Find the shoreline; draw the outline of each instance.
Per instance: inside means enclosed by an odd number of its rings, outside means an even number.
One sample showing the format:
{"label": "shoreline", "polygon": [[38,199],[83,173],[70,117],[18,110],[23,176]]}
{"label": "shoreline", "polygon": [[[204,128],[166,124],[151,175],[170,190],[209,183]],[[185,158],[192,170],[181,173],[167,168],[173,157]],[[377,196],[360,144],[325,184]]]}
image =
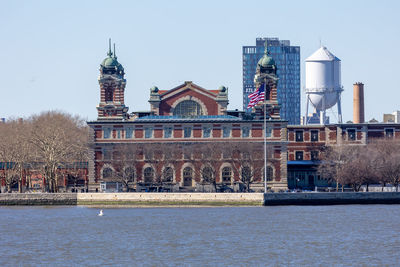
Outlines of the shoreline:
{"label": "shoreline", "polygon": [[50,205],[62,205],[114,207],[219,207],[243,207],[293,205],[336,205],[359,204],[400,204],[400,192],[314,192],[300,193],[193,193],[33,193],[4,193],[0,194],[0,206],[27,206]]}

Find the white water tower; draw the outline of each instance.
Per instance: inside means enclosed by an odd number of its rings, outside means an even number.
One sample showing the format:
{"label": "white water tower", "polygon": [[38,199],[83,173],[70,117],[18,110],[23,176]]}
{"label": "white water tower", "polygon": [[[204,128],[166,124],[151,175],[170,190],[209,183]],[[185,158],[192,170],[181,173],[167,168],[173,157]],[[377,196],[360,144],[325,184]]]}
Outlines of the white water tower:
{"label": "white water tower", "polygon": [[309,102],[316,110],[320,120],[320,124],[325,124],[326,110],[332,108],[337,102],[338,116],[338,123],[342,123],[341,102],[341,93],[343,89],[341,85],[341,60],[335,56],[325,47],[322,47],[305,60],[306,72],[306,84],[305,89],[307,100],[305,122],[303,123],[308,124],[308,112]]}

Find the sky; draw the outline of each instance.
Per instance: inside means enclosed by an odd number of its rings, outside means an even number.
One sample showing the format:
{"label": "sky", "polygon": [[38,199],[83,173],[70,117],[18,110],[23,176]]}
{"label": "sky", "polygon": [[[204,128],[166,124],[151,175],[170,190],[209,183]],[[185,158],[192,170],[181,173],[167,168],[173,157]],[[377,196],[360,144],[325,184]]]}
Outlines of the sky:
{"label": "sky", "polygon": [[106,56],[109,38],[116,43],[116,54],[126,73],[125,103],[130,111],[146,111],[150,109],[148,101],[151,87],[156,86],[161,90],[171,89],[189,80],[206,89],[216,89],[222,85],[229,87],[229,109],[242,109],[242,46],[255,45],[256,37],[277,37],[301,48],[301,67],[302,115],[305,111],[305,59],[320,47],[320,42],[341,60],[343,93],[342,98],[343,121],[352,120],[353,104],[353,83],[361,82],[365,83],[365,120],[375,119],[382,121],[383,113],[391,113],[400,109],[400,85],[398,81],[400,56],[397,48],[400,44],[400,1],[339,1],[266,1],[222,1],[179,1],[175,0],[163,1],[11,1],[2,0],[0,4],[0,53],[3,62],[0,66],[0,118],[25,117],[45,111],[56,110],[78,115],[87,120],[96,120],[96,106],[99,102],[100,92],[98,83],[99,65]]}

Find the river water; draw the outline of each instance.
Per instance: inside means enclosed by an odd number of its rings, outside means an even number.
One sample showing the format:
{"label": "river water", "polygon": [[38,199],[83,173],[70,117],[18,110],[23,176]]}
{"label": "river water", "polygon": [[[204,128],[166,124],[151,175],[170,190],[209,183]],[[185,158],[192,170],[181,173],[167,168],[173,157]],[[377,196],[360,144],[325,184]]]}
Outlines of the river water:
{"label": "river water", "polygon": [[345,205],[341,206],[297,206],[251,207],[183,208],[104,208],[104,217],[97,216],[99,209],[85,207],[49,206],[37,207],[0,207],[0,266],[190,266],[400,266],[400,205]]}

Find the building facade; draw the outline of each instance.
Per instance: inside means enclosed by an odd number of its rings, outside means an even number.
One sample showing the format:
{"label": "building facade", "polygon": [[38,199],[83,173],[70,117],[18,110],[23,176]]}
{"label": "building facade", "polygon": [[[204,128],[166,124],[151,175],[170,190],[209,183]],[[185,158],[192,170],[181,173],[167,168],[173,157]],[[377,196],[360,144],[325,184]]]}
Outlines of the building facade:
{"label": "building facade", "polygon": [[249,101],[248,95],[254,92],[256,89],[254,82],[254,77],[258,60],[262,57],[264,53],[265,43],[267,43],[268,49],[271,57],[275,60],[277,68],[277,75],[279,79],[277,90],[277,98],[281,108],[281,118],[288,121],[290,125],[295,125],[300,124],[300,119],[301,115],[300,110],[300,46],[291,46],[289,40],[280,40],[277,38],[256,38],[256,46],[243,46],[242,50],[243,64],[243,110],[251,111],[247,108]]}
{"label": "building facade", "polygon": [[[215,183],[215,187],[222,187],[237,191],[244,182],[244,176],[251,180],[251,190],[260,191],[264,189],[263,172],[267,173],[268,188],[275,190],[287,190],[287,146],[286,121],[280,119],[276,96],[276,81],[269,82],[270,92],[266,107],[274,112],[264,128],[263,111],[259,106],[254,115],[247,115],[243,112],[228,111],[228,89],[223,86],[216,90],[208,90],[190,81],[168,90],[161,90],[156,87],[151,88],[149,98],[150,110],[146,112],[137,112],[127,113],[128,109],[124,104],[124,94],[125,82],[123,68],[110,50],[108,56],[101,64],[99,80],[100,90],[100,100],[97,120],[88,123],[92,130],[92,159],[89,163],[89,190],[98,190],[100,182],[111,181],[123,181],[129,176],[134,190],[149,189],[155,186],[160,189],[187,191],[200,190],[210,184]],[[263,152],[264,134],[266,135],[268,159],[266,170],[264,170],[264,156]],[[269,70],[268,66],[263,66],[262,72]],[[211,181],[209,176],[213,176],[215,181]]]}

